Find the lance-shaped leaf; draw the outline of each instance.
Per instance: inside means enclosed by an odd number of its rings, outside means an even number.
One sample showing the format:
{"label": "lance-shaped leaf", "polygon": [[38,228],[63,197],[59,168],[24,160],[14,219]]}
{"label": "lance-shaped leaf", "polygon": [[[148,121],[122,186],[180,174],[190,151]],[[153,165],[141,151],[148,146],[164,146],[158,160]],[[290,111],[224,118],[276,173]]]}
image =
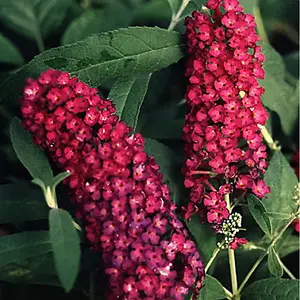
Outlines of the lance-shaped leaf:
{"label": "lance-shaped leaf", "polygon": [[4,236],[0,238],[0,266],[2,266],[15,262],[19,260],[37,256],[52,251],[52,247],[49,238],[49,233],[46,231],[32,231],[30,232],[25,232],[8,235]]}
{"label": "lance-shaped leaf", "polygon": [[180,6],[181,2],[180,0],[164,0],[167,1],[169,4],[173,15],[175,15],[176,14]]}
{"label": "lance-shaped leaf", "polygon": [[132,17],[132,13],[126,5],[116,2],[116,3],[106,6],[103,8],[86,10],[82,15],[77,18],[73,20],[64,33],[62,39],[62,44],[65,45],[73,43],[84,39],[93,34],[112,30],[128,26],[130,22]]}
{"label": "lance-shaped leaf", "polygon": [[299,89],[296,91],[289,85],[284,81],[285,73],[285,68],[284,63],[280,55],[270,46],[266,44],[262,44],[263,48],[263,52],[266,57],[266,62],[264,63],[265,75],[265,79],[261,83],[264,88],[265,88],[265,92],[262,97],[262,101],[270,110],[274,111],[279,115],[282,128],[285,134],[290,135],[292,134],[297,122],[298,114],[298,107]]}
{"label": "lance-shaped leaf", "polygon": [[284,300],[299,300],[299,280],[294,280],[275,278],[271,278],[269,279],[265,279],[257,281],[248,286],[244,291],[242,295],[243,300]]}
{"label": "lance-shaped leaf", "polygon": [[56,188],[58,184],[59,184],[71,174],[70,172],[64,172],[60,173],[53,178],[52,187],[55,188]]}
{"label": "lance-shaped leaf", "polygon": [[259,200],[258,198],[251,194],[248,198],[247,200],[249,209],[252,215],[262,230],[270,237],[272,236],[272,228],[270,219],[268,215],[264,206],[263,201]]}
{"label": "lance-shaped leaf", "polygon": [[[61,287],[61,284],[57,276],[53,254],[53,251],[48,253],[25,259],[21,259],[15,262],[8,264],[4,266],[0,266],[0,280],[16,283],[40,285],[55,286]],[[87,249],[82,252],[81,263],[81,271],[74,287],[74,289],[87,290],[89,286],[89,272],[95,270],[98,264],[99,254]]]}
{"label": "lance-shaped leaf", "polygon": [[139,74],[126,78],[122,78],[116,81],[112,88],[110,92],[109,97],[114,103],[116,107],[116,112],[120,118],[122,120],[135,131],[138,121],[141,109],[145,96],[146,95],[151,74]]}
{"label": "lance-shaped leaf", "polygon": [[22,65],[24,62],[24,60],[18,49],[15,47],[13,43],[4,36],[1,33],[0,36],[0,47],[1,51],[0,60],[1,63],[6,63],[16,65]]}
{"label": "lance-shaped leaf", "polygon": [[280,262],[280,259],[274,248],[272,247],[269,252],[268,255],[268,267],[272,275],[273,275],[276,277],[281,277],[283,274],[283,269]]}
{"label": "lance-shaped leaf", "polygon": [[209,275],[206,275],[204,282],[204,287],[200,290],[200,294],[198,298],[198,300],[219,300],[227,298],[224,290],[220,282],[215,278]]}
{"label": "lance-shaped leaf", "polygon": [[[290,166],[288,162],[281,152],[277,152],[274,153],[269,166],[266,172],[265,177],[266,184],[270,186],[271,190],[270,194],[266,195],[268,197],[261,200],[265,207],[267,212],[276,213],[291,214],[295,212],[297,208],[295,200],[293,198],[294,191],[298,181],[294,171]],[[287,223],[286,219],[271,218],[271,222],[274,234],[283,226]]]}
{"label": "lance-shaped leaf", "polygon": [[209,260],[216,247],[216,242],[217,242],[215,233],[214,232],[209,225],[201,223],[200,217],[198,215],[194,215],[191,219],[191,220],[186,222],[187,227],[188,227],[190,232],[194,238],[196,242],[197,248],[205,264],[209,261]]}
{"label": "lance-shaped leaf", "polygon": [[28,38],[34,39],[38,36],[46,37],[58,27],[64,19],[66,11],[71,3],[71,0],[66,0],[62,1],[58,0],[28,0],[24,1],[16,0],[0,0],[0,17],[2,22],[7,26]]}
{"label": "lance-shaped leaf", "polygon": [[67,211],[60,209],[55,208],[50,210],[49,217],[50,237],[53,249],[56,269],[60,280],[63,286],[66,291],[70,291],[74,284],[78,274],[80,265],[80,241],[79,236],[73,224],[73,220],[71,216]]}
{"label": "lance-shaped leaf", "polygon": [[13,147],[19,159],[34,179],[38,179],[48,186],[51,186],[52,183],[53,173],[47,158],[42,150],[38,146],[33,143],[31,135],[22,128],[21,122],[18,118],[14,118],[11,123],[10,128],[10,134]]}
{"label": "lance-shaped leaf", "polygon": [[0,185],[0,223],[5,223],[44,219],[48,219],[48,213],[49,209],[45,203],[43,194],[41,190],[33,188],[28,185],[22,184],[8,184],[4,185]]}
{"label": "lance-shaped leaf", "polygon": [[172,198],[173,202],[178,203],[181,197],[180,195],[181,193],[180,186],[181,179],[179,174],[179,177],[174,167],[175,163],[174,164],[176,157],[173,151],[163,144],[153,139],[147,138],[145,141],[145,150],[149,156],[153,156],[160,167],[160,171],[162,172],[164,180],[168,185],[172,194]]}
{"label": "lance-shaped leaf", "polygon": [[36,77],[43,71],[49,68],[59,69],[67,71],[74,75],[78,76],[84,82],[93,86],[97,86],[106,81],[113,78],[129,76],[143,72],[154,72],[166,67],[178,61],[183,55],[182,47],[185,45],[181,40],[181,34],[156,27],[130,27],[127,28],[94,35],[82,41],[69,45],[51,49],[42,53],[26,65],[18,72],[6,80],[0,87],[0,101],[15,101],[23,87],[25,79],[29,77]]}

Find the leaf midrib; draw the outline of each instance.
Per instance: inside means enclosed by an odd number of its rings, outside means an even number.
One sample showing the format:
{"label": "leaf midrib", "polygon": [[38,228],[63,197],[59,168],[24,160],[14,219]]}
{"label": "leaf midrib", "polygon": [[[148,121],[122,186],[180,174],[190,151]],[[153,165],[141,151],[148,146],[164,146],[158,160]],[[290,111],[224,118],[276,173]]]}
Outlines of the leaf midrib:
{"label": "leaf midrib", "polygon": [[[160,51],[162,50],[163,51],[169,48],[179,47],[177,48],[179,48],[185,45],[184,42],[183,44],[168,46],[169,47],[164,47],[157,49],[152,49],[148,51],[137,54],[125,56],[119,58],[101,62],[96,64],[94,64],[85,68],[79,69],[75,71],[71,71],[70,74],[72,74],[83,71],[88,70],[91,68],[97,67],[103,65],[108,64],[112,62],[118,62],[122,60],[125,60],[129,58],[133,58],[137,56],[144,55],[153,52]],[[79,62],[82,60],[75,58],[67,57],[68,60],[73,60]],[[54,58],[52,57],[43,60],[44,63],[52,60]],[[112,48],[117,51],[119,51],[119,50],[109,45],[102,45],[106,47],[107,46]],[[37,62],[33,65],[38,65],[39,63]],[[65,57],[61,55],[60,57],[65,58]]]}
{"label": "leaf midrib", "polygon": [[[50,252],[52,252],[51,245],[52,244],[48,241],[44,241],[46,242],[35,243],[30,245],[26,245],[18,247],[14,247],[13,249],[9,250],[9,249],[2,251],[0,251],[0,255],[8,254],[9,256],[11,252],[12,254],[16,251],[19,251],[25,249],[31,249],[29,248],[40,246],[49,244],[50,248],[49,246],[50,249],[45,249],[45,251],[40,251],[38,254],[42,254]],[[14,259],[6,261],[3,265],[2,263],[1,266],[3,266],[15,261],[19,259],[18,257],[14,257]],[[29,253],[29,255],[26,255],[27,258],[36,256],[37,254],[35,253]]]}

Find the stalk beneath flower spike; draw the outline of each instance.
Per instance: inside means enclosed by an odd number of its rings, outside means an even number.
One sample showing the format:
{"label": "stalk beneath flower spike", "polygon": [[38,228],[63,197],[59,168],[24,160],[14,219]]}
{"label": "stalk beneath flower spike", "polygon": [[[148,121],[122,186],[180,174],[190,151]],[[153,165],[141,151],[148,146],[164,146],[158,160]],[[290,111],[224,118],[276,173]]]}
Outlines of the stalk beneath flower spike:
{"label": "stalk beneath flower spike", "polygon": [[232,249],[228,249],[228,254],[230,269],[231,279],[232,287],[232,291],[235,300],[239,300],[240,298],[238,292],[238,286],[236,269],[235,256],[234,250]]}
{"label": "stalk beneath flower spike", "polygon": [[178,12],[172,16],[172,18],[170,24],[168,28],[168,30],[173,30],[179,21],[182,14],[185,9],[191,0],[182,0],[181,5],[179,8]]}

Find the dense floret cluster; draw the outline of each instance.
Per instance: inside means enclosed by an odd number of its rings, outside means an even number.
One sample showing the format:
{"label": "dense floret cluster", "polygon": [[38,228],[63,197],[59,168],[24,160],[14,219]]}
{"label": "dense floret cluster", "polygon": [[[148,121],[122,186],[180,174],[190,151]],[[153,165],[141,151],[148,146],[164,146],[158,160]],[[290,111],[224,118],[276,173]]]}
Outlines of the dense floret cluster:
{"label": "dense floret cluster", "polygon": [[21,101],[22,124],[33,136],[34,141],[47,152],[52,160],[60,169],[70,171],[71,175],[64,181],[69,187],[71,197],[77,208],[77,215],[83,222],[88,239],[94,249],[102,252],[106,272],[109,276],[110,287],[107,299],[183,299],[191,288],[196,292],[201,286],[204,274],[203,265],[194,243],[188,237],[188,233],[174,213],[176,206],[172,203],[168,186],[162,182],[162,175],[153,157],[149,157],[144,150],[144,140],[140,134],[132,134],[131,129],[115,115],[115,108],[112,102],[98,96],[96,88],[92,88],[67,73],[50,69],[41,74],[37,80],[28,78]]}
{"label": "dense floret cluster", "polygon": [[254,193],[257,197],[262,198],[269,192],[269,188],[261,178],[267,166],[267,154],[260,129],[266,122],[268,115],[260,100],[264,90],[257,81],[264,78],[264,71],[262,65],[265,58],[261,51],[261,47],[257,45],[259,38],[255,30],[256,26],[253,15],[244,13],[243,9],[237,0],[209,0],[206,5],[210,13],[193,12],[193,17],[187,17],[185,21],[188,44],[188,60],[186,73],[189,83],[185,98],[189,111],[187,115],[183,133],[183,137],[186,142],[185,150],[186,158],[183,170],[186,188],[190,189],[190,202],[185,209],[185,216],[188,220],[192,214],[198,213],[218,231],[223,221],[229,218],[230,213],[225,198],[229,193],[237,195],[250,192]]}

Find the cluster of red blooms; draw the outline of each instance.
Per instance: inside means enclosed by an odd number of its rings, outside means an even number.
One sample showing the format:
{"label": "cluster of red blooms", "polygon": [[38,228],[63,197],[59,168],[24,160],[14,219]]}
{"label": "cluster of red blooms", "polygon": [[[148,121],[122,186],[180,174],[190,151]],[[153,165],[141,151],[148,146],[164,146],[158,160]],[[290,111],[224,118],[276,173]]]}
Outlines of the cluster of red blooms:
{"label": "cluster of red blooms", "polygon": [[187,65],[186,76],[189,80],[189,85],[185,96],[189,112],[186,116],[186,121],[183,132],[183,136],[186,143],[185,149],[186,159],[183,170],[185,177],[185,186],[190,189],[190,202],[184,212],[187,219],[193,214],[198,212],[201,216],[216,227],[228,218],[230,213],[227,208],[224,196],[232,192],[239,193],[253,192],[258,198],[263,198],[270,191],[261,178],[267,166],[267,155],[260,128],[266,121],[269,116],[260,99],[264,91],[256,79],[264,79],[262,64],[265,58],[261,51],[261,47],[257,45],[259,38],[255,31],[256,24],[252,15],[243,13],[243,9],[237,0],[209,0],[205,6],[212,11],[210,15],[194,11],[193,17],[187,17],[185,22],[189,56]]}
{"label": "cluster of red blooms", "polygon": [[140,134],[131,135],[131,129],[115,115],[115,108],[112,102],[101,98],[97,93],[97,89],[90,87],[67,73],[50,69],[40,75],[37,80],[28,79],[21,102],[21,109],[24,128],[32,134],[35,142],[48,153],[54,163],[61,169],[70,171],[71,175],[64,181],[69,187],[73,200],[77,207],[77,216],[84,222],[87,237],[94,249],[102,252],[106,272],[109,276],[110,288],[108,299],[182,299],[192,287],[195,292],[200,288],[204,273],[201,259],[193,241],[189,240],[187,231],[175,215],[175,206],[171,201],[168,187],[162,181],[162,175],[153,157],[149,157],[144,150],[144,140]]}

